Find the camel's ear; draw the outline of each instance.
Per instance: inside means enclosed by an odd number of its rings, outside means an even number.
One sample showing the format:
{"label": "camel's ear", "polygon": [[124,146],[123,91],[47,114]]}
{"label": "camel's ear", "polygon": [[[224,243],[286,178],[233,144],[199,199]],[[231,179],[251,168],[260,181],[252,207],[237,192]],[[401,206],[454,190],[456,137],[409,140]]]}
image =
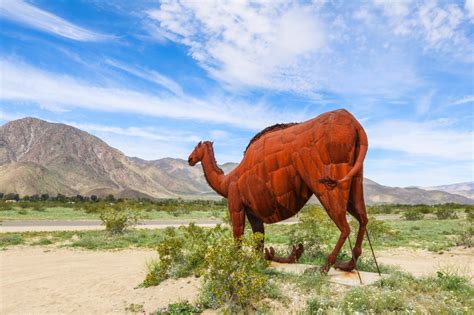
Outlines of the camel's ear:
{"label": "camel's ear", "polygon": [[201,147],[202,143],[202,142],[201,140],[198,144],[198,147]]}
{"label": "camel's ear", "polygon": [[211,141],[210,143],[213,147],[214,142],[215,141]]}

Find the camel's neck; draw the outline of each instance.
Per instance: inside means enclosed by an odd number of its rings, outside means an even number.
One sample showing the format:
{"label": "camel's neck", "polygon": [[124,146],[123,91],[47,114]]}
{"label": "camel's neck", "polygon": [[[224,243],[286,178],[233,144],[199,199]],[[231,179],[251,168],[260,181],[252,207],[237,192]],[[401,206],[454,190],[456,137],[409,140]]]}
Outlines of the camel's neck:
{"label": "camel's neck", "polygon": [[215,191],[220,195],[227,198],[227,188],[224,180],[226,177],[223,172],[218,166],[215,159],[213,149],[211,144],[206,145],[206,150],[203,158],[201,162],[203,169],[205,177],[208,183],[212,188]]}

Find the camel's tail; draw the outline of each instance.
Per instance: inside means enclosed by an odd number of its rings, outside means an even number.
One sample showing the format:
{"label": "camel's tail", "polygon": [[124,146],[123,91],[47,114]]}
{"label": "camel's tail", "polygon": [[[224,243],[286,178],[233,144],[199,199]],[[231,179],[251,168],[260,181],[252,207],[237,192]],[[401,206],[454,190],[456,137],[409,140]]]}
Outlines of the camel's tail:
{"label": "camel's tail", "polygon": [[354,165],[347,175],[345,175],[342,179],[338,180],[327,177],[320,178],[318,181],[323,184],[329,189],[335,188],[338,184],[346,181],[351,179],[355,175],[362,169],[363,164],[368,148],[368,139],[365,131],[358,121],[354,118],[355,125],[358,137],[356,144],[359,150],[358,155],[355,161]]}

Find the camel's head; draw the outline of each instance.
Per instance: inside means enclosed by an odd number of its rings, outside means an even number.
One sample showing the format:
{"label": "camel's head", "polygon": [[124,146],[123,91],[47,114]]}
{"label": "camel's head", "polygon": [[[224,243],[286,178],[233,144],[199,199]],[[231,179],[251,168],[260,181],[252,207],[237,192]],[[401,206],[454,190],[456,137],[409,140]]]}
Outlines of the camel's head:
{"label": "camel's head", "polygon": [[199,142],[197,146],[194,149],[189,156],[188,161],[189,165],[192,166],[196,165],[199,162],[203,160],[205,149],[205,144],[201,142]]}

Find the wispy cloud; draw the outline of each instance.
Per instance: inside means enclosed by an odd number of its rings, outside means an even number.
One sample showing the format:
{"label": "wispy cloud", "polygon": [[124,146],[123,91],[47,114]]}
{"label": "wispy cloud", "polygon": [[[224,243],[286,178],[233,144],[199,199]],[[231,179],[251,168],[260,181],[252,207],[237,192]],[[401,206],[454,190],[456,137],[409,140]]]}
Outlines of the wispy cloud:
{"label": "wispy cloud", "polygon": [[[441,1],[441,3],[435,0],[421,2],[415,1],[394,1],[374,0],[375,8],[373,9],[381,8],[384,20],[384,24],[387,24],[395,36],[408,37],[423,41],[425,50],[433,50],[437,52],[444,52],[459,59],[469,62],[473,62],[474,58],[470,52],[474,49],[472,42],[469,38],[469,34],[461,27],[466,18],[470,15],[470,0],[467,1],[465,6],[466,12],[458,4]],[[370,13],[372,18],[377,19],[379,24],[382,20],[376,18],[376,14]]]}
{"label": "wispy cloud", "polygon": [[465,4],[464,6],[469,15],[472,20],[474,20],[474,0],[465,0]]}
{"label": "wispy cloud", "polygon": [[449,104],[452,105],[459,105],[463,104],[472,103],[474,102],[474,95],[468,95],[470,96],[466,96],[458,100],[451,103]]}
{"label": "wispy cloud", "polygon": [[423,156],[431,158],[435,157],[442,159],[463,161],[473,160],[474,134],[473,130],[467,131],[458,130],[442,121],[432,121],[422,122],[391,120],[387,120],[370,126],[366,128],[369,138],[369,147],[374,148],[404,152],[416,156]]}
{"label": "wispy cloud", "polygon": [[160,26],[158,32],[156,26],[150,29],[154,34],[159,33],[159,40],[164,36],[171,40],[189,46],[191,56],[206,69],[210,75],[229,86],[236,87],[260,87],[309,93],[313,87],[299,75],[306,60],[311,53],[319,51],[325,43],[325,35],[318,19],[313,13],[313,7],[309,5],[284,4],[271,2],[249,3],[244,1],[225,3],[217,1],[195,2],[164,1],[158,9],[148,11],[148,17]]}
{"label": "wispy cloud", "polygon": [[86,131],[106,133],[122,136],[141,138],[155,141],[174,142],[186,142],[195,143],[201,140],[197,135],[179,130],[160,130],[155,128],[149,127],[148,128],[132,126],[133,127],[122,127],[93,124],[87,124],[68,121],[64,123]]}
{"label": "wispy cloud", "polygon": [[287,112],[273,108],[263,103],[258,103],[249,104],[244,101],[223,96],[217,95],[202,99],[184,95],[177,96],[150,94],[112,86],[98,86],[91,83],[78,80],[72,77],[49,72],[15,61],[0,59],[0,66],[2,70],[0,99],[7,101],[26,101],[36,103],[46,108],[53,106],[67,109],[77,107],[95,111],[102,111],[131,113],[178,119],[192,120],[232,125],[248,129],[259,129],[274,123],[284,121],[300,121],[306,118],[303,111],[293,112]]}
{"label": "wispy cloud", "polygon": [[38,8],[21,0],[2,0],[0,3],[0,16],[3,18],[15,21],[29,26],[36,29],[59,36],[79,41],[101,41],[114,38],[112,36],[106,35],[89,30],[71,23],[66,20],[51,13]]}
{"label": "wispy cloud", "polygon": [[181,86],[176,82],[168,77],[163,75],[156,71],[142,69],[138,67],[132,67],[122,63],[109,59],[104,62],[116,68],[126,72],[140,78],[154,83],[165,88],[170,91],[177,95],[183,95],[183,91]]}

